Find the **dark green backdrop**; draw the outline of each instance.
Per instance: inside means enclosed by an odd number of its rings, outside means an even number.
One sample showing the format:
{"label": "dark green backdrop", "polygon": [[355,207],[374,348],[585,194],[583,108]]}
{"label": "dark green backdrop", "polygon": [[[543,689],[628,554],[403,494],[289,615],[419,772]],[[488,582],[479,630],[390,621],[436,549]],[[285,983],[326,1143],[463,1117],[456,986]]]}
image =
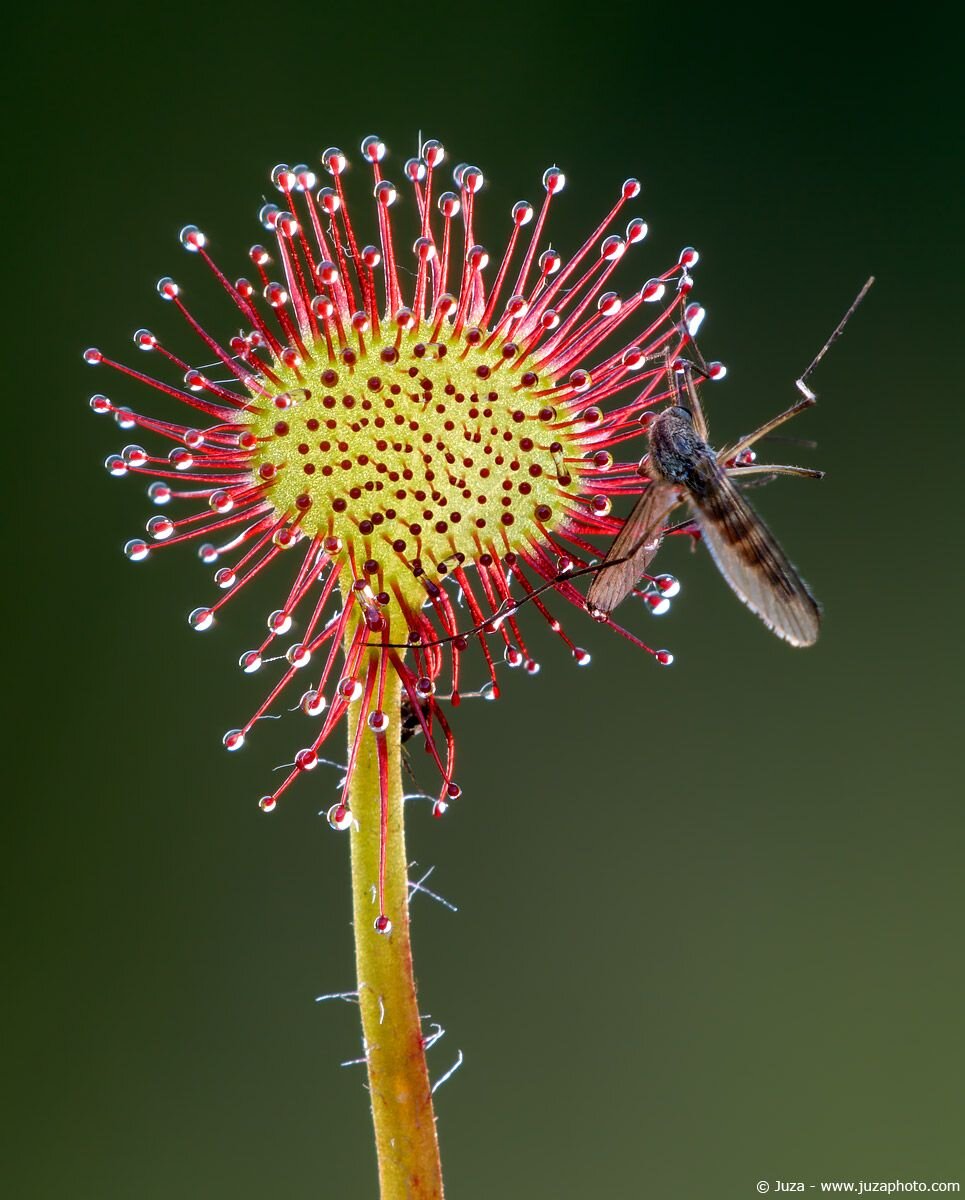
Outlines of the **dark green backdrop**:
{"label": "dark green backdrop", "polygon": [[[132,569],[118,551],[150,514],[138,485],[107,478],[100,461],[128,438],[87,411],[86,397],[106,383],[79,358],[88,343],[130,358],[136,326],[175,327],[152,289],[159,275],[200,279],[175,237],[186,220],[205,227],[226,264],[241,272],[270,166],[381,133],[399,170],[421,131],[487,171],[482,240],[496,246],[515,198],[537,198],[543,167],[557,161],[569,176],[552,237],[571,250],[628,174],[640,175],[653,242],[637,259],[641,279],[687,242],[702,249],[697,294],[709,310],[702,346],[731,366],[711,414],[720,441],[790,402],[794,382],[868,273],[879,283],[814,380],[822,401],[795,432],[818,440],[824,484],[783,481],[755,497],[827,607],[825,634],[813,652],[790,651],[738,606],[704,555],[671,545],[662,561],[685,585],[671,618],[637,627],[678,655],[666,672],[574,612],[566,626],[595,656],[583,671],[529,619],[544,667],[538,680],[510,675],[499,705],[467,704],[457,717],[464,798],[443,823],[412,811],[411,852],[460,914],[417,898],[414,935],[423,1009],[448,1030],[430,1056],[437,1076],[463,1051],[466,1065],[437,1095],[443,1158],[451,1197],[753,1197],[757,1180],[963,1179],[963,809],[955,729],[961,576],[958,514],[961,288],[951,264],[955,112],[936,27],[850,24],[801,8],[750,19],[661,5],[633,9],[557,7],[329,8],[58,10],[21,18],[4,68],[17,105],[7,133],[6,438],[8,730],[5,894],[10,1110],[2,1173],[17,1198],[373,1197],[374,1173],[361,1071],[355,1009],[313,997],[353,986],[346,846],[319,817],[335,779],[319,771],[269,820],[253,804],[303,736],[295,716],[229,759],[218,742],[261,694],[235,667],[271,600],[241,604],[206,638],[190,634],[183,615],[212,591],[191,551]],[[107,391],[136,404],[144,398],[113,378]],[[217,303],[211,319],[227,334],[231,315]]]}

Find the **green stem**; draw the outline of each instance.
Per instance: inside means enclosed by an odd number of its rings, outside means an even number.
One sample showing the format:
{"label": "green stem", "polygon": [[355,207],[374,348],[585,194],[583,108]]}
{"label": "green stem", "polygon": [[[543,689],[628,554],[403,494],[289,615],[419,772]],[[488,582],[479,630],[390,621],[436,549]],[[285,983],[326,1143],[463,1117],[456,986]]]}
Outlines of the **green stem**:
{"label": "green stem", "polygon": [[[408,902],[408,878],[403,819],[400,730],[401,684],[394,670],[388,669],[383,706],[391,721],[385,735],[388,754],[387,824],[385,840],[384,912],[393,925],[388,935],[377,932],[374,923],[379,914],[376,896],[381,846],[381,797],[376,735],[364,726],[350,789],[350,803],[354,819],[351,835],[352,878],[357,977],[379,1170],[381,1200],[442,1200],[443,1188],[435,1122],[412,964]],[[354,741],[359,721],[367,721],[362,699],[352,704],[349,714],[349,747]]]}

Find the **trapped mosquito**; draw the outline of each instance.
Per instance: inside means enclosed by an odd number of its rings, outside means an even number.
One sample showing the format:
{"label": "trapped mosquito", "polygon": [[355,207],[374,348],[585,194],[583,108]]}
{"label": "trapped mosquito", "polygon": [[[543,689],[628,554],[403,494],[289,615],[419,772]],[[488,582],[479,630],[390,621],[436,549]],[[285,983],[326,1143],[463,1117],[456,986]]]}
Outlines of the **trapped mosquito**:
{"label": "trapped mosquito", "polygon": [[[823,472],[798,466],[742,463],[740,457],[761,439],[817,400],[805,383],[874,281],[869,279],[827,342],[797,384],[804,398],[747,436],[716,453],[708,443],[708,427],[694,384],[694,365],[686,360],[667,361],[667,376],[676,402],[657,416],[650,430],[650,450],[642,465],[652,480],[603,559],[587,595],[587,607],[597,617],[606,617],[632,592],[660,547],[671,514],[686,503],[721,575],[739,598],[774,633],[796,647],[810,646],[818,639],[821,608],[779,544],[735,484],[752,474],[793,475],[821,479]],[[681,403],[676,384],[677,373],[683,376],[688,407]]]}

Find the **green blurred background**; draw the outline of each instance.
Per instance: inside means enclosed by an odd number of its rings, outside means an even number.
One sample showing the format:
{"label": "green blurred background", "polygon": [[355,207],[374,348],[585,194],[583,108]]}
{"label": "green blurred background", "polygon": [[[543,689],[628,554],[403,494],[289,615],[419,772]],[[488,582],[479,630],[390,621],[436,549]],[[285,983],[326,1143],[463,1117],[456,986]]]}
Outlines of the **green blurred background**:
{"label": "green blurred background", "polygon": [[869,273],[879,282],[813,381],[822,403],[792,431],[821,445],[794,455],[828,469],[822,485],[785,479],[754,497],[827,608],[824,636],[808,653],[784,647],[735,602],[705,555],[671,544],[660,562],[684,583],[671,617],[633,627],[678,657],[666,671],[573,611],[565,626],[594,656],[584,671],[527,615],[544,670],[536,680],[508,673],[500,704],[467,703],[456,717],[463,798],[443,823],[411,811],[410,852],[459,914],[418,896],[412,910],[421,1004],[448,1031],[429,1056],[437,1076],[463,1051],[466,1063],[436,1096],[448,1194],[458,1199],[542,1196],[752,1197],[757,1180],[963,1179],[963,801],[959,782],[960,478],[961,287],[951,268],[955,112],[938,23],[861,24],[803,8],[740,19],[722,9],[603,5],[259,10],[37,7],[16,26],[6,72],[17,112],[7,131],[8,574],[10,690],[5,894],[8,1069],[6,1194],[21,1197],[373,1197],[375,1178],[361,1068],[338,1066],[360,1052],[355,1008],[313,997],[353,987],[347,845],[319,818],[338,776],[319,770],[268,820],[253,803],[305,738],[297,714],[266,729],[242,755],[225,756],[219,736],[249,713],[264,685],[235,668],[272,602],[270,587],[198,638],[183,616],[212,593],[209,576],[189,550],[133,569],[119,550],[151,514],[137,482],[109,480],[100,462],[131,437],[89,414],[85,399],[96,389],[139,407],[144,395],[80,361],[88,343],[135,361],[129,333],[142,324],[168,335],[176,315],[154,296],[155,279],[170,272],[201,296],[216,332],[231,333],[232,318],[175,240],[185,221],[204,227],[229,272],[244,272],[269,169],[378,132],[389,143],[396,176],[423,131],[487,172],[479,237],[498,247],[513,200],[539,197],[543,167],[558,161],[570,180],[553,217],[553,244],[573,250],[629,174],[641,176],[651,240],[618,277],[628,290],[691,242],[702,251],[696,295],[708,308],[702,348],[731,368],[711,401],[716,440],[741,432],[794,399],[793,384]]}

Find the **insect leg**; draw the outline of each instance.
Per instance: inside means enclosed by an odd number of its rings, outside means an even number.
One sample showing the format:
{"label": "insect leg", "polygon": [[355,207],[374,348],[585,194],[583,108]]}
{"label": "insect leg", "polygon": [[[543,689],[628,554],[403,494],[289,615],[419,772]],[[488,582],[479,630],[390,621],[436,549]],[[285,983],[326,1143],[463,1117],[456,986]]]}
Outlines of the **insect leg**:
{"label": "insect leg", "polygon": [[693,351],[697,361],[694,365],[697,373],[708,380],[712,378],[710,368],[705,359],[698,345],[694,336],[690,334],[685,325],[681,325],[680,328],[682,333],[686,334],[686,340]]}
{"label": "insect leg", "polygon": [[695,431],[702,441],[707,442],[709,434],[706,418],[702,408],[692,376],[693,367],[690,363],[685,361],[683,365],[683,370],[690,406]]}
{"label": "insect leg", "polygon": [[737,442],[721,450],[717,454],[718,462],[722,463],[733,458],[740,453],[802,411],[812,406],[816,401],[812,399],[805,398],[790,407],[782,413],[766,422],[753,432],[740,438]]}
{"label": "insect leg", "polygon": [[825,472],[820,470],[787,465],[755,464],[744,466],[738,466],[725,468],[726,474],[737,482],[748,475],[757,474],[782,475],[790,475],[818,479],[825,477]]}
{"label": "insect leg", "polygon": [[847,311],[809,366],[797,380],[795,385],[805,397],[813,402],[815,398],[814,394],[805,382],[818,365],[831,346],[841,335],[845,326],[876,280],[871,275],[865,283]]}

